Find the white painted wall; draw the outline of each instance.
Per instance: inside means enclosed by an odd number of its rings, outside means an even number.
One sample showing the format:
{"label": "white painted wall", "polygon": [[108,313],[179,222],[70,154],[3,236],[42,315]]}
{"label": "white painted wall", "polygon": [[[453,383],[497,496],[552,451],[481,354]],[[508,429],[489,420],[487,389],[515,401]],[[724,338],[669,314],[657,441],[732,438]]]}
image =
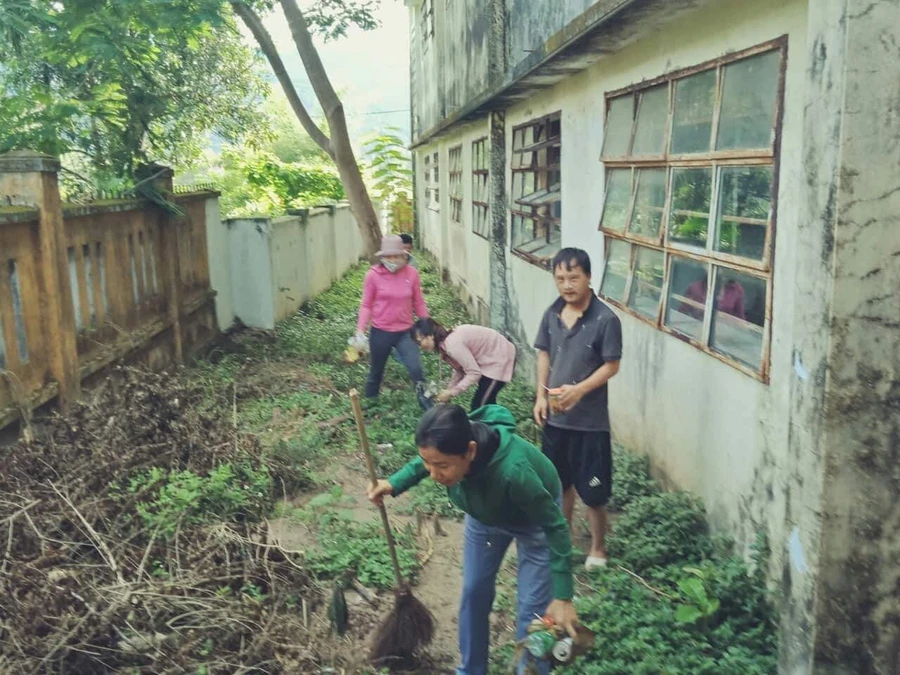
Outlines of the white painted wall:
{"label": "white painted wall", "polygon": [[235,318],[231,280],[230,250],[229,243],[229,230],[222,225],[218,197],[206,199],[206,226],[207,248],[211,288],[216,292],[215,300],[217,323],[220,331],[228,330],[233,323]]}
{"label": "white painted wall", "polygon": [[277,322],[294,314],[302,304],[325,290],[365,254],[365,245],[348,205],[343,203],[331,208],[312,209],[306,216],[288,216],[276,219],[237,219],[226,221],[229,237],[231,267],[230,271],[234,313],[246,326],[271,330]]}
{"label": "white painted wall", "polygon": [[231,268],[231,285],[235,317],[249,327],[270,329],[274,327],[275,321],[274,299],[272,292],[272,263],[269,247],[270,221],[265,218],[230,219],[224,223],[228,231],[229,257]]}

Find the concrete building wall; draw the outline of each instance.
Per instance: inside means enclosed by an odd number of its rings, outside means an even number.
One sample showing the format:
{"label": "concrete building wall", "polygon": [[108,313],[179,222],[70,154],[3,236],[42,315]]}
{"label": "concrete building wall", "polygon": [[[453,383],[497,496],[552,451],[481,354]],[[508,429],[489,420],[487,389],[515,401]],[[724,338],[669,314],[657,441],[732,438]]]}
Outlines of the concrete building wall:
{"label": "concrete building wall", "polygon": [[[561,112],[562,244],[585,248],[593,256],[596,288],[603,268],[603,238],[597,229],[603,202],[604,169],[599,157],[603,142],[604,94],[786,36],[787,48],[774,249],[769,380],[763,382],[625,313],[621,313],[625,346],[621,371],[611,385],[612,430],[621,443],[651,456],[654,470],[671,485],[687,488],[704,498],[714,526],[733,534],[745,547],[764,531],[772,546],[769,575],[782,597],[781,669],[790,675],[900,673],[900,439],[900,309],[895,292],[900,282],[900,58],[900,4],[894,0],[756,0],[698,0],[666,13],[664,3],[629,3],[637,11],[604,34],[609,51],[586,70],[495,114],[496,163],[511,164],[513,127],[551,113]],[[498,275],[487,278],[492,321],[507,328],[521,345],[520,365],[527,374],[534,372],[531,345],[542,311],[556,296],[551,275],[505,248],[488,257]],[[577,26],[580,3],[507,1],[509,72],[515,72],[517,49],[528,50],[564,22]],[[431,219],[425,245],[436,247],[451,279],[465,288],[484,287],[470,261],[476,245],[439,217]],[[447,210],[447,148],[470,139],[471,128],[453,127],[429,143],[441,151],[441,213]],[[495,236],[509,238],[508,187]],[[532,55],[545,55],[557,48],[555,34]],[[584,4],[596,18],[601,2]]]}
{"label": "concrete building wall", "polygon": [[535,2],[531,0],[507,0],[508,16],[509,65],[514,68],[516,63],[526,58],[531,51],[541,46],[547,39],[577,18],[593,5],[598,4],[613,6],[624,4],[621,0],[556,0],[552,2]]}
{"label": "concrete building wall", "polygon": [[[443,6],[440,23],[435,29],[440,31],[442,91],[444,102],[445,114],[451,113],[480,94],[488,88],[488,71],[491,24],[491,0],[455,0],[449,3],[438,0],[437,4]],[[460,49],[460,45],[465,45],[465,49]]]}
{"label": "concrete building wall", "polygon": [[[767,385],[626,314],[621,314],[625,345],[622,369],[611,385],[611,410],[615,435],[623,444],[651,455],[654,467],[673,483],[693,490],[705,500],[715,524],[736,533],[745,544],[752,541],[758,528],[766,529],[776,544],[773,569],[779,566],[786,539],[784,528],[784,452],[788,430],[786,411],[794,371],[791,363],[793,278],[804,271],[776,264],[771,383]],[[755,3],[723,2],[703,13],[703,31],[697,31],[697,18],[689,16],[648,40],[639,42],[507,112],[508,163],[511,156],[511,127],[559,110],[562,114],[562,243],[587,249],[594,263],[596,288],[603,265],[603,236],[597,231],[603,200],[604,175],[599,156],[602,148],[605,93],[789,34],[776,259],[791,259],[796,238],[797,202],[790,197],[804,178],[799,155],[802,123],[806,38],[806,2],[764,0]],[[556,295],[551,274],[511,254],[509,260],[511,329],[531,345],[543,311]]]}

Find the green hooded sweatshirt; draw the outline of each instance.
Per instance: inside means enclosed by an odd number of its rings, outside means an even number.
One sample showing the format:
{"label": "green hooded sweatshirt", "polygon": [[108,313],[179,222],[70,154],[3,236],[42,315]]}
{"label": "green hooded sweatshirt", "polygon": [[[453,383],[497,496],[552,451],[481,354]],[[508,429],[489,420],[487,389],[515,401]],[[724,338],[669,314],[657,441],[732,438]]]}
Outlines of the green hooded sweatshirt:
{"label": "green hooded sweatshirt", "polygon": [[[561,493],[561,484],[554,466],[543,453],[517,434],[514,418],[508,410],[498,405],[487,405],[468,415],[473,422],[483,422],[499,434],[499,446],[487,465],[448,489],[449,500],[463,511],[485,525],[512,528],[537,525],[544,531],[549,545],[553,597],[562,600],[571,600],[573,595],[572,565],[571,561],[572,547],[568,525],[557,503]],[[430,475],[420,456],[389,478],[394,496],[398,496]]]}

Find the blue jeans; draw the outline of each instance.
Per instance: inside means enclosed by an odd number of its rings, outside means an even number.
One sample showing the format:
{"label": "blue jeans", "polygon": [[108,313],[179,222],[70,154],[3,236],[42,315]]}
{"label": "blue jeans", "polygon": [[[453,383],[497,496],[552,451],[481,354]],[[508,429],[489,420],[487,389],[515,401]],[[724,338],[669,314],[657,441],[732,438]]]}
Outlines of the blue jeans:
{"label": "blue jeans", "polygon": [[[494,601],[496,576],[509,545],[515,538],[518,558],[518,576],[517,641],[525,637],[528,624],[537,616],[542,616],[551,601],[550,553],[544,532],[535,526],[512,529],[488,526],[467,515],[465,519],[464,538],[463,584],[458,624],[461,664],[456,671],[457,675],[486,675],[488,669],[489,635],[489,615]],[[538,672],[542,675],[549,673],[550,662],[538,662]],[[526,660],[519,667],[520,674],[524,671]]]}
{"label": "blue jeans", "polygon": [[371,398],[376,397],[379,393],[385,367],[392,350],[396,350],[399,360],[405,367],[415,386],[421,402],[421,393],[424,389],[424,375],[421,364],[419,347],[411,337],[409,331],[389,332],[372,327],[370,331],[369,341],[370,351],[370,368],[365,390],[365,396]]}

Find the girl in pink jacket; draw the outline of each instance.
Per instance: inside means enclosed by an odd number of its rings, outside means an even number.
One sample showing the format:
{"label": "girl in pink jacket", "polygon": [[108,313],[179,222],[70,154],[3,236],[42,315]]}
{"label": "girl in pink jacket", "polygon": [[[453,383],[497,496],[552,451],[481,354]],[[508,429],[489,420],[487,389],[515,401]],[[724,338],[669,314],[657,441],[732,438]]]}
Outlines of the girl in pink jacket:
{"label": "girl in pink jacket", "polygon": [[370,369],[365,389],[365,396],[372,399],[378,396],[385,366],[392,350],[396,350],[399,360],[406,368],[415,386],[419,402],[426,409],[431,406],[431,401],[424,396],[425,380],[420,358],[420,352],[410,333],[414,322],[414,315],[421,318],[429,316],[421,288],[421,281],[417,270],[408,264],[409,253],[404,250],[401,238],[395,234],[383,237],[381,250],[376,254],[380,262],[371,267],[365,277],[357,327],[357,335],[363,335],[371,324],[369,339],[370,359]]}
{"label": "girl in pink jacket", "polygon": [[437,351],[443,360],[451,366],[453,373],[449,386],[436,397],[439,402],[444,403],[477,384],[471,407],[472,411],[486,405],[496,403],[497,394],[513,377],[516,359],[516,347],[500,333],[492,329],[476,325],[461,325],[449,331],[431,318],[423,318],[416,322],[414,333],[419,346],[426,351]]}

